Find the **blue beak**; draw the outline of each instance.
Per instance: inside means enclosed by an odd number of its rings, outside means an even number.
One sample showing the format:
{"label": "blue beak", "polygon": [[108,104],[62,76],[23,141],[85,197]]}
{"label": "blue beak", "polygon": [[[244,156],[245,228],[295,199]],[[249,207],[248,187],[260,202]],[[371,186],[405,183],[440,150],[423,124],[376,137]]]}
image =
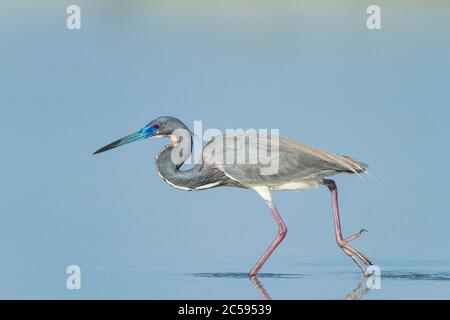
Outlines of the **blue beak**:
{"label": "blue beak", "polygon": [[150,137],[155,135],[157,132],[157,128],[156,130],[153,126],[149,126],[141,129],[135,132],[109,144],[101,148],[94,152],[94,154],[96,154],[104,152],[117,147],[137,141],[146,139]]}

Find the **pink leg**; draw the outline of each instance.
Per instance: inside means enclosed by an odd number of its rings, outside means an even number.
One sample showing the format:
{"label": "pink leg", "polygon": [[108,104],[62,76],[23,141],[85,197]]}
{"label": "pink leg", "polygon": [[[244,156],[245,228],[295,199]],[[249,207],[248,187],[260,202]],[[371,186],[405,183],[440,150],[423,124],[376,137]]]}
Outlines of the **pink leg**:
{"label": "pink leg", "polygon": [[285,237],[287,233],[287,228],[278,212],[277,211],[275,206],[272,201],[266,201],[277,223],[278,227],[278,235],[263,255],[252,269],[249,274],[251,276],[255,276],[276,248],[281,242]]}
{"label": "pink leg", "polygon": [[348,243],[353,240],[361,236],[365,229],[362,229],[358,232],[345,239],[342,236],[342,232],[340,222],[339,210],[338,201],[338,196],[336,183],[330,179],[325,179],[321,182],[328,187],[331,192],[332,196],[332,204],[333,216],[335,231],[336,241],[339,247],[349,256],[350,256],[361,269],[366,276],[367,273],[365,269],[357,258],[357,257],[362,260],[364,264],[369,265],[373,264],[367,257],[357,250],[349,246]]}

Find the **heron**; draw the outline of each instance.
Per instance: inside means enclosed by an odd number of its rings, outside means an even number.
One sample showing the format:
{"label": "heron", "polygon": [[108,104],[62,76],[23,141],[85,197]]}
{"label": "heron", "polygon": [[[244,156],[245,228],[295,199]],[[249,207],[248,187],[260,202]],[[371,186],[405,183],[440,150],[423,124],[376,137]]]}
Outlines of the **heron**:
{"label": "heron", "polygon": [[[225,153],[240,152],[235,140],[246,137],[247,133],[223,133],[212,138],[203,148],[200,161],[189,168],[182,170],[181,168],[191,154],[193,142],[193,134],[181,120],[171,116],[162,116],[150,122],[144,127],[95,151],[95,155],[133,142],[150,138],[169,138],[171,142],[162,148],[155,158],[157,172],[162,179],[172,187],[188,191],[202,190],[224,186],[252,189],[258,193],[266,203],[271,212],[278,227],[278,232],[274,240],[249,272],[249,276],[254,277],[286,236],[288,230],[272,199],[271,191],[280,190],[304,190],[313,188],[321,185],[327,187],[331,193],[331,199],[335,238],[339,248],[355,262],[364,275],[368,275],[367,269],[372,263],[368,257],[348,244],[358,238],[367,230],[361,229],[348,237],[344,238],[342,232],[338,201],[338,191],[336,182],[328,177],[342,173],[359,174],[367,172],[368,167],[366,163],[349,157],[323,151],[317,148],[298,142],[279,137],[277,143],[278,168],[275,172],[262,174],[260,163],[242,163],[218,161],[211,155],[211,150],[221,150]],[[259,137],[258,143],[245,145],[245,151],[247,155],[257,155],[263,145],[270,151],[275,148],[275,144],[267,143],[271,136]],[[178,152],[179,159],[175,161],[173,155],[177,147],[181,142],[188,147],[185,152]]]}

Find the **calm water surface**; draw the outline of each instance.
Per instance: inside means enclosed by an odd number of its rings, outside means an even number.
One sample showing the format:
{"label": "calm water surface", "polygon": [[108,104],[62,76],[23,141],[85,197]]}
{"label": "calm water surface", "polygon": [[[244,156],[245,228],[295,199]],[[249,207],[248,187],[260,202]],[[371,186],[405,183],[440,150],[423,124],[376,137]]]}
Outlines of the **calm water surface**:
{"label": "calm water surface", "polygon": [[[382,30],[367,30],[365,1],[314,1],[138,0],[128,3],[119,0],[75,1],[81,7],[81,30],[66,29],[66,9],[73,1],[53,0],[2,0],[0,12],[0,298],[123,299],[258,299],[342,299],[360,296],[364,299],[450,299],[450,217],[448,206],[450,171],[445,169],[450,162],[448,89],[450,69],[450,6],[448,1],[377,1],[382,9]],[[204,129],[251,128],[280,129],[280,135],[336,153],[349,155],[368,163],[372,177],[338,176],[343,231],[346,236],[366,227],[370,231],[353,244],[382,268],[381,289],[365,292],[357,266],[335,246],[329,192],[324,187],[306,192],[276,192],[273,198],[290,231],[256,282],[245,276],[275,236],[276,226],[264,202],[254,192],[227,188],[188,193],[176,190],[161,181],[154,168],[154,156],[163,145],[163,141],[145,141],[93,157],[91,152],[163,115],[175,115],[192,128],[195,120],[202,120]],[[81,267],[81,290],[66,289],[66,269],[70,264]]]}

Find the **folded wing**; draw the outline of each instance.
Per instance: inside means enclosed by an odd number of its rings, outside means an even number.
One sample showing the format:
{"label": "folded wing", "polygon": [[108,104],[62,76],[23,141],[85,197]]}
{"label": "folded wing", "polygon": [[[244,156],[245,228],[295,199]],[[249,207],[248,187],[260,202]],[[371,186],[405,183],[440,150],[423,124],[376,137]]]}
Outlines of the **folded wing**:
{"label": "folded wing", "polygon": [[227,134],[214,137],[203,149],[203,162],[212,164],[222,171],[229,177],[245,185],[268,184],[276,184],[300,181],[310,179],[317,179],[343,172],[354,173],[364,173],[368,167],[365,163],[348,157],[334,154],[297,142],[282,138],[254,134],[243,133],[239,134]]}

